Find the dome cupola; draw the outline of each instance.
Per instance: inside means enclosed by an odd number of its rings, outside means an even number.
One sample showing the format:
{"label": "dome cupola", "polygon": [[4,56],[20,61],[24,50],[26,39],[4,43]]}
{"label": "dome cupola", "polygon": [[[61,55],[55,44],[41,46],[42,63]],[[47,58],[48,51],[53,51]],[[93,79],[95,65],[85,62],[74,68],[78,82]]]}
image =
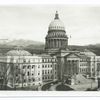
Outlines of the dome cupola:
{"label": "dome cupola", "polygon": [[48,30],[50,31],[53,30],[64,30],[65,32],[65,28],[63,22],[59,19],[59,15],[57,11],[56,12],[54,20],[50,23]]}
{"label": "dome cupola", "polygon": [[60,49],[62,49],[66,50],[66,48],[68,45],[68,38],[66,34],[65,28],[63,22],[59,19],[59,15],[57,11],[56,12],[55,17],[53,21],[49,24],[48,31],[48,33],[45,39],[46,40],[45,45],[45,49],[48,51],[52,51],[50,50],[56,51]]}

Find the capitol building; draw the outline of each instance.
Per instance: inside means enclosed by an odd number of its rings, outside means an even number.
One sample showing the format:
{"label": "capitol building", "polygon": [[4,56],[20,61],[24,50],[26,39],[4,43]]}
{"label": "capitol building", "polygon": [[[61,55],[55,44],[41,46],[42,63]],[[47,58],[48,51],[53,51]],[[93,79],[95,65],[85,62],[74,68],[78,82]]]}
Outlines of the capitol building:
{"label": "capitol building", "polygon": [[56,12],[54,19],[49,25],[47,34],[45,38],[45,53],[39,54],[32,54],[27,51],[20,48],[16,48],[13,50],[8,51],[5,55],[0,55],[0,76],[3,80],[3,84],[4,84],[12,88],[27,87],[36,86],[40,86],[49,81],[60,81],[69,82],[66,80],[70,80],[69,84],[73,85],[76,84],[83,82],[79,80],[75,77],[85,77],[86,79],[91,78],[98,78],[100,75],[100,56],[98,56],[92,52],[86,49],[83,51],[74,51],[69,49],[68,46],[68,37],[66,32],[65,27],[59,16],[58,12]]}

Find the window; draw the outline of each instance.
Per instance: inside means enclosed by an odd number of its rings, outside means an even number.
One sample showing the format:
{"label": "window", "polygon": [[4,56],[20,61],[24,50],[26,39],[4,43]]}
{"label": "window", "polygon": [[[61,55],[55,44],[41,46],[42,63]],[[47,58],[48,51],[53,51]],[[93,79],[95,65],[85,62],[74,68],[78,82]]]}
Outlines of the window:
{"label": "window", "polygon": [[48,65],[45,65],[45,69],[47,66]]}
{"label": "window", "polygon": [[93,67],[92,70],[93,71],[94,71]]}
{"label": "window", "polygon": [[49,59],[49,62],[51,62],[51,59]]}
{"label": "window", "polygon": [[23,66],[23,70],[25,67],[27,66]]}
{"label": "window", "polygon": [[52,68],[52,65],[51,66]]}
{"label": "window", "polygon": [[16,78],[18,75],[19,74],[16,74]]}
{"label": "window", "polygon": [[42,74],[44,74],[44,70],[42,70]]}
{"label": "window", "polygon": [[32,68],[36,67],[34,66],[36,65],[32,65]]}
{"label": "window", "polygon": [[44,65],[42,65],[42,68],[44,68]]}
{"label": "window", "polygon": [[27,72],[28,77],[29,76],[29,72]]}
{"label": "window", "polygon": [[25,82],[26,82],[25,78],[24,81]]}
{"label": "window", "polygon": [[40,65],[38,65],[38,68],[40,68]]}
{"label": "window", "polygon": [[49,80],[49,75],[48,78]]}
{"label": "window", "polygon": [[23,62],[25,63],[26,61],[24,58]]}
{"label": "window", "polygon": [[40,78],[37,79],[40,81]]}
{"label": "window", "polygon": [[33,83],[35,81],[34,77],[33,79]]}
{"label": "window", "polygon": [[24,73],[21,75],[25,76],[25,73]]}
{"label": "window", "polygon": [[[18,67],[19,66],[16,66],[16,70]],[[9,66],[8,65],[8,67],[9,67]]]}
{"label": "window", "polygon": [[31,82],[31,79],[29,79],[29,82]]}
{"label": "window", "polygon": [[45,59],[44,59],[41,61],[45,62]]}
{"label": "window", "polygon": [[47,74],[47,70],[45,70],[45,74]]}
{"label": "window", "polygon": [[37,74],[40,75],[40,73]]}
{"label": "window", "polygon": [[30,67],[30,65],[28,65],[28,70]]}

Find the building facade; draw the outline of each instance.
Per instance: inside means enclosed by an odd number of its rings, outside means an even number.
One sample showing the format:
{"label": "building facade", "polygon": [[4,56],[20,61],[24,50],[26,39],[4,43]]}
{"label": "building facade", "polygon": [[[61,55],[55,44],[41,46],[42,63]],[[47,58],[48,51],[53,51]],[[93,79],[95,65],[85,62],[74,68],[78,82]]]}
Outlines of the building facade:
{"label": "building facade", "polygon": [[10,87],[14,88],[18,88],[23,87],[21,88],[27,87],[38,86],[43,84],[43,82],[51,81],[56,80],[57,80],[56,65],[57,65],[56,62],[56,57],[54,56],[50,57],[52,56],[46,54],[38,55],[33,54],[35,55],[33,55],[28,52],[29,51],[21,50],[12,50],[8,52],[7,52],[6,56],[0,57],[1,61],[0,59],[0,74],[2,77],[0,78],[5,77],[4,79],[5,83],[2,83]]}

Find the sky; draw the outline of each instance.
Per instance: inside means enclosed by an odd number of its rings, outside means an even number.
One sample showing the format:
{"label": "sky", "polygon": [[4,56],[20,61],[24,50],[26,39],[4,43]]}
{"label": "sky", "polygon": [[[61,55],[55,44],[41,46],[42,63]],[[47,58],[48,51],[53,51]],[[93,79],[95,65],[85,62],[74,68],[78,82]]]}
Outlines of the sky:
{"label": "sky", "polygon": [[[89,6],[69,5],[58,5],[54,4],[50,5],[41,5],[37,4],[39,5],[11,5],[1,6],[0,4],[0,39],[9,39],[7,40],[20,39],[31,40],[36,41],[45,42],[45,38],[47,34],[49,23],[54,20],[55,12],[58,11],[60,19],[64,24],[65,26],[67,36],[68,34],[69,40],[69,45],[84,45],[100,43],[100,6]],[[71,35],[71,39],[70,37]]]}

